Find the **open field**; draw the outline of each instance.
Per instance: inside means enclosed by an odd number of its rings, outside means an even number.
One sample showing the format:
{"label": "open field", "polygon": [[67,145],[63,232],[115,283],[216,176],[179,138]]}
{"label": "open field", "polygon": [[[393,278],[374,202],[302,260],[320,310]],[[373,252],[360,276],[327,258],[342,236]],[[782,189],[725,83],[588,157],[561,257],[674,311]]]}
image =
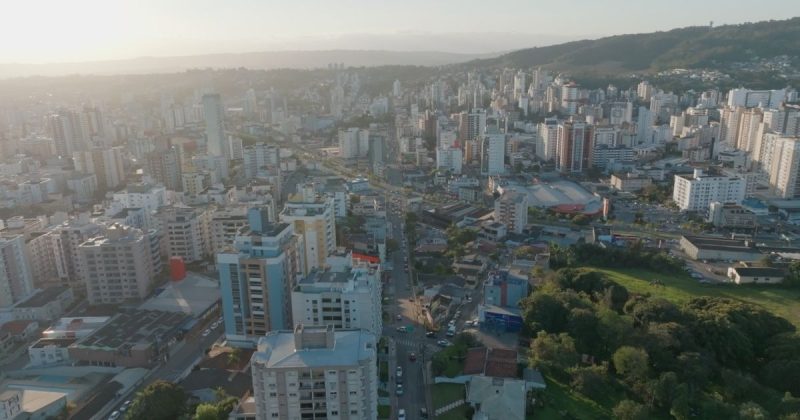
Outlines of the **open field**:
{"label": "open field", "polygon": [[[680,305],[697,296],[714,296],[735,299],[757,305],[777,315],[785,318],[800,328],[800,290],[766,285],[702,284],[685,274],[666,274],[640,269],[606,269],[601,268],[596,269],[605,273],[609,278],[626,287],[629,291],[641,293],[649,293],[654,296],[662,297]],[[663,286],[650,284],[654,279],[663,282]]]}

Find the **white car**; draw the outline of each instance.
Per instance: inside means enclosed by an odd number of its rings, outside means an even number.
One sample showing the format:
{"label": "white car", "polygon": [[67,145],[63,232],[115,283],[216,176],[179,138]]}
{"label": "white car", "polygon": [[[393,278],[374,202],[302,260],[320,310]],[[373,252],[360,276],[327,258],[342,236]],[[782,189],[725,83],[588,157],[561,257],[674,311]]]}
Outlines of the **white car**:
{"label": "white car", "polygon": [[207,337],[210,333],[210,331],[211,330],[207,329],[203,331],[202,334],[203,337]]}
{"label": "white car", "polygon": [[121,416],[121,412],[119,411],[113,411],[108,418],[110,420],[116,420],[120,418]]}
{"label": "white car", "polygon": [[403,370],[401,366],[397,366],[396,371],[396,377],[398,378],[402,378],[403,374]]}
{"label": "white car", "polygon": [[399,409],[397,417],[398,420],[406,420],[406,414],[404,409]]}

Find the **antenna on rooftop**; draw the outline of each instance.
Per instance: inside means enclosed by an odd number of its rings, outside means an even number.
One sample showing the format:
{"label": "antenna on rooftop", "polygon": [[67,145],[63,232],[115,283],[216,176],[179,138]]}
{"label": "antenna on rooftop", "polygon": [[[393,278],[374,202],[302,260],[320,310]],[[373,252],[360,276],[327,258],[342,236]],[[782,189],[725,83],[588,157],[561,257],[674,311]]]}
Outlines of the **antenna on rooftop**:
{"label": "antenna on rooftop", "polygon": [[713,28],[714,22],[712,21],[714,20],[710,21],[709,26],[709,28]]}

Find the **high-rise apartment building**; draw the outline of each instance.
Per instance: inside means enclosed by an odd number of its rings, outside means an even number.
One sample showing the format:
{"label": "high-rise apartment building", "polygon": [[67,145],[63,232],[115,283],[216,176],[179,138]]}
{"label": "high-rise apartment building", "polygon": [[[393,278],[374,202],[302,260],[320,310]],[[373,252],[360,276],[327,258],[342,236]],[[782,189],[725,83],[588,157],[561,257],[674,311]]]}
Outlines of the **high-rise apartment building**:
{"label": "high-rise apartment building", "polygon": [[494,220],[505,225],[508,232],[521,233],[528,223],[528,198],[527,193],[511,190],[507,190],[495,200],[494,207]]}
{"label": "high-rise apartment building", "polygon": [[243,227],[235,237],[233,246],[225,248],[217,254],[216,259],[222,297],[222,308],[226,337],[228,341],[241,346],[251,346],[255,339],[266,334],[270,331],[292,327],[291,291],[296,284],[297,275],[302,271],[302,236],[296,235],[292,223],[269,223],[261,209],[253,208],[248,211],[249,226]]}
{"label": "high-rise apartment building", "polygon": [[89,174],[95,174],[97,181],[97,186],[100,191],[107,191],[112,190],[124,183],[125,179],[124,164],[121,147],[103,149],[97,148],[87,151],[77,151],[72,154],[73,161],[76,171]]}
{"label": "high-rise apartment building", "polygon": [[536,149],[536,155],[541,159],[545,161],[549,161],[555,158],[556,154],[557,139],[558,133],[558,120],[555,118],[546,118],[544,122],[540,123],[538,126]]}
{"label": "high-rise apartment building", "polygon": [[160,209],[155,217],[157,229],[163,236],[162,240],[168,257],[180,257],[187,262],[195,262],[200,261],[210,254],[209,221],[210,214],[205,208],[166,206]]}
{"label": "high-rise apartment building", "polygon": [[205,94],[202,98],[206,127],[206,148],[208,156],[219,157],[229,157],[230,150],[225,133],[223,104],[219,94]]}
{"label": "high-rise apartment building", "polygon": [[579,94],[579,87],[573,82],[566,84],[561,87],[561,111],[568,115],[573,115],[577,114],[578,107],[580,99]]}
{"label": "high-rise apartment building", "polygon": [[557,170],[563,173],[573,173],[580,172],[592,166],[593,136],[591,126],[582,122],[565,121],[558,124],[557,129],[557,141],[555,161]]}
{"label": "high-rise apartment building", "polygon": [[778,197],[785,199],[792,199],[800,197],[800,137],[781,137],[777,139],[772,151],[773,156],[771,160],[771,165],[769,169],[769,184],[771,192]]}
{"label": "high-rise apartment building", "polygon": [[348,159],[363,157],[367,157],[369,152],[370,138],[369,130],[354,127],[345,130],[341,128],[338,133],[339,149],[340,157]]}
{"label": "high-rise apartment building", "polygon": [[745,197],[746,189],[746,181],[738,176],[706,174],[700,169],[695,169],[693,175],[675,175],[673,199],[681,211],[687,211],[708,212],[710,203],[715,202],[740,204]]}
{"label": "high-rise apartment building", "polygon": [[300,192],[289,199],[279,216],[280,222],[293,224],[295,232],[303,236],[305,266],[302,273],[307,274],[314,268],[322,268],[328,256],[332,254],[336,247],[336,232],[334,199],[329,197],[319,197],[310,183],[299,187]]}
{"label": "high-rise apartment building", "polygon": [[30,265],[26,254],[24,236],[16,234],[4,234],[0,236],[0,308],[6,308],[27,298],[33,293],[34,288]]}
{"label": "high-rise apartment building", "polygon": [[348,329],[335,331],[333,327],[307,327],[299,324],[293,331],[274,331],[259,339],[257,349],[251,360],[256,417],[260,420],[273,419],[297,420],[318,418],[350,420],[372,420],[377,418],[378,382],[376,336],[363,330]]}
{"label": "high-rise apartment building", "polygon": [[175,191],[183,191],[182,174],[182,162],[180,148],[173,146],[165,150],[159,150],[148,153],[144,160],[144,172],[158,182],[164,185],[168,190]]}
{"label": "high-rise apartment building", "polygon": [[145,231],[117,224],[105,228],[101,235],[89,239],[78,247],[78,256],[79,272],[86,287],[89,304],[116,304],[132,299],[141,299],[147,296],[152,289],[154,277],[161,272],[160,237],[156,230]]}
{"label": "high-rise apartment building", "polygon": [[506,138],[505,134],[486,134],[481,137],[481,173],[488,175],[497,175],[505,173],[505,150]]}
{"label": "high-rise apartment building", "polygon": [[440,170],[447,170],[454,174],[461,174],[463,163],[463,153],[461,149],[456,147],[441,147],[436,149],[436,167]]}
{"label": "high-rise apartment building", "polygon": [[786,89],[774,90],[753,90],[741,88],[731,89],[728,94],[728,107],[754,107],[777,108],[787,97],[787,93]]}
{"label": "high-rise apartment building", "polygon": [[279,147],[272,145],[268,145],[262,142],[243,148],[243,165],[246,180],[256,177],[261,169],[268,166],[277,168],[279,164]]}
{"label": "high-rise apartment building", "polygon": [[292,293],[292,317],[294,325],[301,324],[308,326],[332,326],[337,329],[346,328],[356,328],[365,330],[378,336],[382,334],[381,273],[379,266],[353,260],[349,253],[342,264],[334,264],[324,269],[316,269],[299,280]]}

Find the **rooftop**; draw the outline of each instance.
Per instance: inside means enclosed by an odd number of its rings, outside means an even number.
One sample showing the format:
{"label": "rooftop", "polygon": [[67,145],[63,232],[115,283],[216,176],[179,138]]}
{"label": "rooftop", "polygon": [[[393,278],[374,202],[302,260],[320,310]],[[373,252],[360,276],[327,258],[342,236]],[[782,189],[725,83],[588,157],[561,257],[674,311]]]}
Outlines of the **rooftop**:
{"label": "rooftop", "polygon": [[482,374],[486,376],[496,377],[517,378],[517,352],[513,350],[488,348],[484,347],[476,347],[468,350],[465,361],[464,368],[464,374]]}
{"label": "rooftop", "polygon": [[753,243],[748,241],[713,237],[689,236],[688,235],[683,237],[699,249],[704,249],[724,251],[753,252],[758,252],[755,248]]}
{"label": "rooftop", "polygon": [[[264,365],[268,368],[296,368],[322,366],[351,366],[356,365],[362,360],[374,357],[376,353],[376,340],[374,335],[361,330],[351,329],[334,330],[323,327],[303,327],[302,325],[297,328],[303,332],[285,330],[269,332],[266,336],[259,339],[258,350],[252,357],[252,363]],[[330,346],[321,346],[310,344],[308,338],[324,339]],[[301,339],[296,339],[296,334],[316,334],[318,337],[305,336]],[[319,337],[325,334],[325,338]]]}
{"label": "rooftop", "polygon": [[182,312],[171,312],[155,310],[139,310],[120,313],[113,318],[108,323],[92,334],[76,342],[73,346],[100,349],[125,351],[138,346],[147,346],[159,340],[168,339],[170,334],[176,332],[178,328],[188,317]]}
{"label": "rooftop", "polygon": [[785,270],[780,268],[766,267],[732,267],[740,276],[745,277],[782,277],[786,274]]}
{"label": "rooftop", "polygon": [[220,299],[221,294],[217,280],[192,272],[187,272],[185,278],[180,281],[170,282],[163,287],[156,290],[154,296],[145,301],[138,309],[142,310],[155,310],[169,312],[180,312],[188,315],[199,316]]}
{"label": "rooftop", "polygon": [[15,308],[38,308],[56,300],[60,296],[71,289],[65,286],[55,286],[39,291],[27,299],[15,305]]}

